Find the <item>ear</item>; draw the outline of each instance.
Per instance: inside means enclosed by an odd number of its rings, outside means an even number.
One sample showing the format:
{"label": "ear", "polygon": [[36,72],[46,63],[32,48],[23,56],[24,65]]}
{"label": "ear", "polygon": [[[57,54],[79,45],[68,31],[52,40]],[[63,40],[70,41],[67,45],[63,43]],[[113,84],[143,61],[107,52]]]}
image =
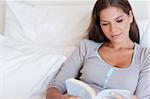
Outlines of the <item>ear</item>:
{"label": "ear", "polygon": [[129,12],[130,23],[134,22],[133,21],[133,14],[131,10]]}

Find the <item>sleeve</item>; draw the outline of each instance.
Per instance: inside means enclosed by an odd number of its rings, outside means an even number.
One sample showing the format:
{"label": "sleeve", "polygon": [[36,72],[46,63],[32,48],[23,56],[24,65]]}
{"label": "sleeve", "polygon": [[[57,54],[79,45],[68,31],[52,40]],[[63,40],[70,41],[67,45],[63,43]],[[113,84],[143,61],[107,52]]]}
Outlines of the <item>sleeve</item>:
{"label": "sleeve", "polygon": [[139,79],[137,87],[135,94],[137,97],[137,99],[150,99],[150,49],[144,48],[146,49],[142,49],[141,52],[141,56],[140,54],[141,58],[141,63],[142,67],[140,72]]}
{"label": "sleeve", "polygon": [[85,40],[82,40],[80,43],[79,47],[76,49],[75,50],[69,58],[65,61],[60,70],[57,74],[55,78],[54,78],[52,82],[50,82],[49,87],[50,89],[50,87],[54,87],[58,89],[63,93],[66,92],[65,80],[72,77],[74,78],[77,77],[80,70],[82,66],[86,53],[86,48],[85,44],[86,46],[85,42],[86,44]]}

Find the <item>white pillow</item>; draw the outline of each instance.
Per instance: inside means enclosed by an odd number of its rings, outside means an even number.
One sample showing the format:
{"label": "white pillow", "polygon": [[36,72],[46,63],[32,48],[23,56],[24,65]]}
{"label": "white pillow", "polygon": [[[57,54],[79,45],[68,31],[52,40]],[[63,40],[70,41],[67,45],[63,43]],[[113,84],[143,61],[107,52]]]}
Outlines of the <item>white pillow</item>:
{"label": "white pillow", "polygon": [[140,34],[140,44],[146,47],[150,48],[150,19],[138,19],[137,22],[139,28]]}
{"label": "white pillow", "polygon": [[5,35],[18,40],[23,41],[28,41],[43,45],[52,46],[75,46],[79,41],[82,38],[86,35],[86,30],[89,24],[90,15],[89,13],[91,9],[92,5],[77,5],[57,4],[52,4],[48,5],[44,4],[40,5],[33,5],[28,2],[14,1],[12,2],[7,2],[6,10],[6,14],[5,21],[6,19],[5,26]]}
{"label": "white pillow", "polygon": [[60,68],[62,63],[66,60],[66,57],[61,55],[52,54],[51,52],[45,51],[44,52],[44,48],[36,47],[35,45],[27,44],[20,42],[14,41],[14,40],[2,37],[0,37],[0,83],[0,97],[4,96],[13,97],[34,97],[38,96],[43,95],[47,88],[49,83],[53,78]]}
{"label": "white pillow", "polygon": [[[70,5],[62,1],[59,1],[60,3],[52,1],[46,2],[49,4],[46,4],[41,1],[37,2],[23,1],[19,1],[15,0],[11,1],[8,0],[6,3],[5,32],[4,34],[7,36],[20,41],[24,41],[37,44],[44,46],[54,47],[52,48],[57,50],[53,52],[58,51],[67,56],[69,56],[81,38],[83,38],[86,34],[86,30],[89,24],[89,22],[93,6],[92,5],[94,4],[81,4],[83,5],[78,4]],[[145,46],[150,46],[149,35],[149,21],[148,21],[144,19],[137,19],[138,22],[141,35],[141,44]]]}

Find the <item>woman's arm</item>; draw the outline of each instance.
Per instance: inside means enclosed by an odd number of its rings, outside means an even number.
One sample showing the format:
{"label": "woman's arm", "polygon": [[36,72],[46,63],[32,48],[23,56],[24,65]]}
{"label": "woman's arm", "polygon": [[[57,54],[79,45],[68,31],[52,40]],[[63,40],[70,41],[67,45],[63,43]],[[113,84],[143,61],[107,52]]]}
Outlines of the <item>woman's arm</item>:
{"label": "woman's arm", "polygon": [[140,68],[141,71],[140,72],[139,79],[135,94],[137,97],[137,99],[150,99],[150,49],[144,48],[142,48],[140,54],[140,59],[139,59],[141,63],[141,70]]}
{"label": "woman's arm", "polygon": [[[78,77],[79,74],[77,73],[79,73],[82,66],[83,62],[85,58],[86,52],[87,52],[86,49],[86,43],[88,43],[88,42],[84,40],[83,39],[80,43],[79,47],[75,50],[69,58],[65,61],[60,70],[57,74],[55,78],[50,82],[48,91],[47,92],[47,99],[74,99],[74,98],[66,98],[67,96],[68,95],[63,95],[60,93],[65,93],[66,91],[65,81],[69,78],[73,78],[71,77],[75,78]],[[76,97],[75,99],[78,99]],[[61,98],[60,97],[61,95]]]}
{"label": "woman's arm", "polygon": [[[56,88],[53,87],[49,88],[48,88],[46,96],[46,99],[61,99],[61,97],[62,93]],[[67,98],[66,97],[66,99],[67,99]]]}
{"label": "woman's arm", "polygon": [[63,94],[56,88],[52,87],[47,90],[46,99],[82,99],[80,97],[76,97],[68,96],[67,94]]}

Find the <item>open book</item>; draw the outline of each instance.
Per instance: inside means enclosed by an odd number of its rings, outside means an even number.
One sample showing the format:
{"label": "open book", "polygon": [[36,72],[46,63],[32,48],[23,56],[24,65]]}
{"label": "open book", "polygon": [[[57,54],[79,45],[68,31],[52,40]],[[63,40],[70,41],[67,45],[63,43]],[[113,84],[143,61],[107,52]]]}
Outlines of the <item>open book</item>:
{"label": "open book", "polygon": [[90,86],[87,84],[79,80],[72,78],[66,80],[67,94],[73,96],[79,96],[83,99],[102,99],[106,96],[110,96],[111,98],[110,93],[112,92],[116,92],[125,97],[125,99],[130,99],[131,94],[130,93],[128,90],[118,89],[106,89],[102,91],[100,91],[100,92],[96,94],[95,90]]}

